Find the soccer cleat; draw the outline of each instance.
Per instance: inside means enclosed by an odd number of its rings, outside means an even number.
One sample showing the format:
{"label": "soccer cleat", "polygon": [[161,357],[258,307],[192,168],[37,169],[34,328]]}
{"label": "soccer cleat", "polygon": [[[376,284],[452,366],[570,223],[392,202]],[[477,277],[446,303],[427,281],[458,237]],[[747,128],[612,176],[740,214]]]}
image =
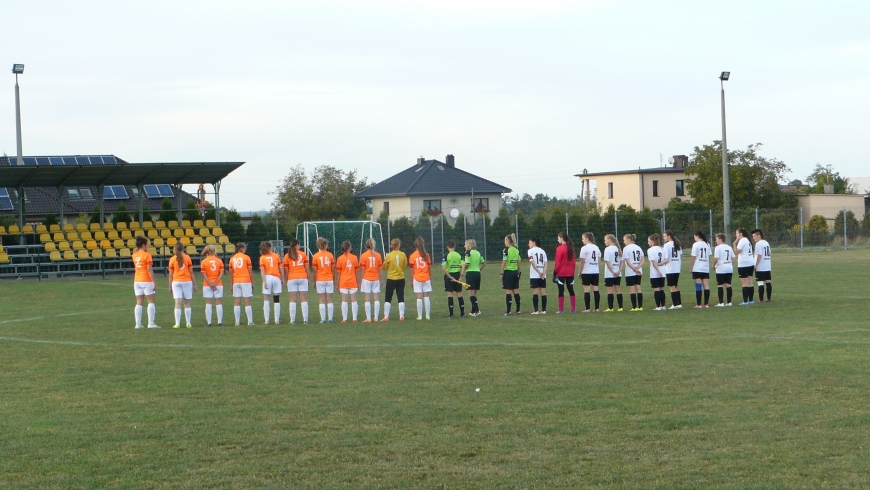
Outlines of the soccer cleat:
{"label": "soccer cleat", "polygon": [[538,310],[534,311],[530,314],[533,315],[537,315],[540,313],[537,311]]}
{"label": "soccer cleat", "polygon": [[389,322],[389,318],[388,317],[384,317],[381,321],[382,322]]}
{"label": "soccer cleat", "polygon": [[753,301],[749,301],[748,303],[749,305],[753,305],[756,303]]}
{"label": "soccer cleat", "polygon": [[723,303],[718,303],[720,304],[716,304],[715,307],[723,307],[727,306]]}
{"label": "soccer cleat", "polygon": [[606,313],[614,312],[615,311],[611,308],[604,310],[605,314]]}
{"label": "soccer cleat", "polygon": [[541,311],[540,313],[541,315],[545,315],[548,313],[545,311]]}
{"label": "soccer cleat", "polygon": [[192,328],[192,325],[191,324],[187,324],[186,327],[187,328]]}
{"label": "soccer cleat", "polygon": [[147,328],[152,329],[160,329],[161,327],[155,324],[149,324]]}
{"label": "soccer cleat", "polygon": [[733,306],[733,304],[729,302],[729,304],[728,302],[725,306],[729,307]]}
{"label": "soccer cleat", "polygon": [[206,326],[207,327],[211,327],[212,325],[211,323],[207,323]]}
{"label": "soccer cleat", "polygon": [[502,316],[510,316],[512,313],[511,312],[507,312]]}
{"label": "soccer cleat", "polygon": [[555,314],[563,314],[566,313],[562,310],[557,310]]}
{"label": "soccer cleat", "polygon": [[697,309],[701,309],[704,307],[701,305],[697,305],[693,308]]}
{"label": "soccer cleat", "polygon": [[372,320],[370,319],[365,319],[367,320],[363,320],[362,323],[372,323]]}
{"label": "soccer cleat", "polygon": [[619,312],[623,312],[623,308],[619,307],[617,311]]}
{"label": "soccer cleat", "polygon": [[682,304],[678,305],[674,308],[677,309],[682,309],[682,305],[680,305]]}
{"label": "soccer cleat", "polygon": [[348,323],[347,320],[342,320],[341,323],[344,324]]}
{"label": "soccer cleat", "polygon": [[418,322],[419,321],[422,321],[423,318],[421,317],[417,317]]}
{"label": "soccer cleat", "polygon": [[281,323],[278,321],[277,321],[273,324],[278,325]]}
{"label": "soccer cleat", "polygon": [[738,305],[743,306],[749,305],[749,303],[744,301],[745,302],[742,302]]}
{"label": "soccer cleat", "polygon": [[217,326],[220,327],[222,326],[222,323],[218,323]]}
{"label": "soccer cleat", "polygon": [[308,321],[303,321],[303,325],[307,325],[308,323]]}
{"label": "soccer cleat", "polygon": [[576,311],[577,310],[573,309],[571,310],[570,311],[571,315],[572,314],[576,313]]}
{"label": "soccer cleat", "polygon": [[135,325],[134,329],[143,329],[146,328],[142,325]]}
{"label": "soccer cleat", "polygon": [[517,310],[515,314],[517,315],[521,315],[521,311]]}
{"label": "soccer cleat", "polygon": [[180,327],[180,325],[178,324],[176,324],[171,328],[175,329],[179,329]]}
{"label": "soccer cleat", "polygon": [[709,304],[705,304],[704,307],[705,308],[710,308]]}
{"label": "soccer cleat", "polygon": [[333,319],[329,319],[328,322],[329,323],[334,323],[334,320]]}
{"label": "soccer cleat", "polygon": [[355,319],[351,321],[354,323],[358,323],[359,322]]}
{"label": "soccer cleat", "polygon": [[249,321],[248,326],[255,326],[255,323],[254,322],[250,322]]}
{"label": "soccer cleat", "polygon": [[593,311],[590,309],[586,309],[588,310],[584,310],[580,313],[590,313]]}
{"label": "soccer cleat", "polygon": [[240,326],[240,323],[236,322],[238,323],[235,323],[235,325],[236,327]]}
{"label": "soccer cleat", "polygon": [[399,319],[399,321],[405,321],[405,318],[402,316],[400,316]]}
{"label": "soccer cleat", "polygon": [[427,321],[431,320],[430,316],[427,315],[425,318]]}

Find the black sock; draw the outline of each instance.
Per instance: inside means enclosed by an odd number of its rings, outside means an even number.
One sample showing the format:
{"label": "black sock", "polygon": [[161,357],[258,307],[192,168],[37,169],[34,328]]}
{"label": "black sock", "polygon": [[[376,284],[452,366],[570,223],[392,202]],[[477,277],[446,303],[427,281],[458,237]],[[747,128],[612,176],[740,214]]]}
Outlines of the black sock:
{"label": "black sock", "polygon": [[681,306],[682,304],[681,295],[681,291],[677,291],[676,294],[677,302],[677,306]]}
{"label": "black sock", "polygon": [[724,288],[720,286],[720,287],[717,288],[718,294],[719,304],[723,304],[724,302]]}
{"label": "black sock", "polygon": [[742,293],[743,301],[744,303],[748,302],[748,299],[749,295],[747,291],[747,289],[751,290],[753,288],[748,288],[744,286],[742,288]]}
{"label": "black sock", "polygon": [[772,286],[773,285],[769,282],[766,283],[767,298],[768,302],[771,300]]}
{"label": "black sock", "polygon": [[732,286],[731,288],[730,286],[726,288],[727,296],[727,303],[730,304],[732,303],[732,297],[733,293]]}
{"label": "black sock", "polygon": [[600,305],[600,292],[597,290],[593,292],[595,310],[598,310]]}
{"label": "black sock", "polygon": [[451,296],[448,297],[448,302],[449,316],[453,318],[454,312],[454,298]]}
{"label": "black sock", "polygon": [[663,291],[655,290],[654,291],[654,302],[657,308],[661,306],[661,299],[660,297],[663,293]]}
{"label": "black sock", "polygon": [[590,310],[590,304],[591,296],[589,292],[585,292],[584,294],[584,298],[585,310]]}
{"label": "black sock", "polygon": [[622,309],[623,307],[623,296],[620,292],[620,294],[617,294],[616,299],[617,297],[617,305],[619,309]]}
{"label": "black sock", "polygon": [[754,302],[755,296],[755,288],[751,286],[748,289],[749,296],[749,300],[750,302]]}
{"label": "black sock", "polygon": [[541,298],[541,310],[542,312],[546,312],[547,302],[547,295],[542,295]]}
{"label": "black sock", "polygon": [[458,299],[458,301],[460,309],[460,315],[463,316],[465,315],[465,307],[464,298],[460,296]]}
{"label": "black sock", "polygon": [[614,296],[612,293],[608,293],[607,297],[608,309],[613,309],[614,301]]}
{"label": "black sock", "polygon": [[702,297],[702,291],[700,290],[696,290],[696,305],[699,306],[701,305]]}
{"label": "black sock", "polygon": [[515,294],[514,295],[514,299],[516,306],[516,312],[519,313],[520,311],[520,295],[521,294],[517,293]]}
{"label": "black sock", "polygon": [[709,289],[705,289],[704,292],[704,305],[709,305],[709,301],[710,295],[711,293]]}
{"label": "black sock", "polygon": [[759,301],[763,302],[764,300],[764,295],[765,289],[763,284],[758,286],[758,295]]}
{"label": "black sock", "polygon": [[511,312],[511,305],[512,301],[510,293],[506,293],[505,297],[506,305],[506,313],[510,314]]}
{"label": "black sock", "polygon": [[672,306],[676,306],[678,304],[677,295],[678,293],[673,291],[670,293],[672,304]]}
{"label": "black sock", "polygon": [[643,293],[637,293],[638,307],[638,308],[642,308],[643,306]]}
{"label": "black sock", "polygon": [[632,309],[636,309],[637,307],[637,294],[635,293],[630,293],[630,301],[632,305]]}
{"label": "black sock", "polygon": [[476,296],[472,296],[471,298],[470,296],[471,306],[471,313],[477,313],[478,311],[478,305]]}
{"label": "black sock", "polygon": [[538,306],[539,302],[537,293],[532,296],[533,310],[535,312],[539,311],[538,310]]}

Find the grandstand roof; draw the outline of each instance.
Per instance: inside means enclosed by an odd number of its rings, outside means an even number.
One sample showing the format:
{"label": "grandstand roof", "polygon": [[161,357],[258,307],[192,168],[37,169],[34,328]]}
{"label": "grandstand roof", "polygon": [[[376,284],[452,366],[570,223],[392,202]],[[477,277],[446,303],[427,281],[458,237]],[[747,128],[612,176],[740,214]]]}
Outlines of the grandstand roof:
{"label": "grandstand roof", "polygon": [[510,193],[510,189],[437,160],[422,160],[421,162],[391,177],[356,194],[356,198],[366,198],[400,196],[432,195],[471,194],[472,190],[477,194],[493,194]]}

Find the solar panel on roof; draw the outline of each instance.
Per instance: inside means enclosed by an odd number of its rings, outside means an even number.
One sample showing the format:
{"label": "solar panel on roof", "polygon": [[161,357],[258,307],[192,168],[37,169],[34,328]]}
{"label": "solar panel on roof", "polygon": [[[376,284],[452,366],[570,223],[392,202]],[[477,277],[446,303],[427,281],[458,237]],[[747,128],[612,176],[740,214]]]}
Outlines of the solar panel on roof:
{"label": "solar panel on roof", "polygon": [[144,186],[144,190],[148,198],[162,198],[167,197],[171,198],[175,196],[174,195],[170,186],[165,184],[150,184]]}
{"label": "solar panel on roof", "polygon": [[76,159],[73,157],[63,157],[63,161],[64,165],[77,165]]}
{"label": "solar panel on roof", "polygon": [[0,210],[5,211],[9,211],[14,209],[11,198],[6,197],[0,197]]}
{"label": "solar panel on roof", "polygon": [[90,162],[87,156],[81,156],[79,157],[75,157],[75,159],[78,165],[90,165]]}
{"label": "solar panel on roof", "polygon": [[24,165],[33,166],[37,165],[37,162],[35,157],[23,157],[23,159]]}
{"label": "solar panel on roof", "polygon": [[50,157],[49,160],[51,165],[63,165],[63,158],[61,157]]}
{"label": "solar panel on roof", "polygon": [[10,197],[10,195],[7,188],[0,188],[0,198],[5,197]]}
{"label": "solar panel on roof", "polygon": [[104,187],[103,198],[107,200],[120,199],[128,199],[128,194],[126,190],[125,186],[120,185],[118,186],[108,186]]}
{"label": "solar panel on roof", "polygon": [[39,165],[50,165],[50,162],[48,157],[37,157],[36,159],[36,163]]}
{"label": "solar panel on roof", "polygon": [[117,162],[114,156],[104,156],[103,155],[102,160],[104,164],[116,164]]}

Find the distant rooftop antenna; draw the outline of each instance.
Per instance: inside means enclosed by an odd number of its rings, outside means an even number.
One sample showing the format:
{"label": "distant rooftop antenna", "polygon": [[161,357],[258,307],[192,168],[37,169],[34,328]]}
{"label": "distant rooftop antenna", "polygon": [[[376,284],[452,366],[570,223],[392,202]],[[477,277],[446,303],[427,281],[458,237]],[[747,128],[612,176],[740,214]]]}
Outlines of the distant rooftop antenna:
{"label": "distant rooftop antenna", "polygon": [[662,155],[660,152],[660,167],[664,167],[663,153]]}

